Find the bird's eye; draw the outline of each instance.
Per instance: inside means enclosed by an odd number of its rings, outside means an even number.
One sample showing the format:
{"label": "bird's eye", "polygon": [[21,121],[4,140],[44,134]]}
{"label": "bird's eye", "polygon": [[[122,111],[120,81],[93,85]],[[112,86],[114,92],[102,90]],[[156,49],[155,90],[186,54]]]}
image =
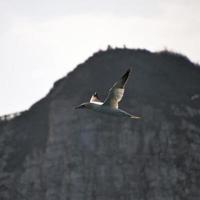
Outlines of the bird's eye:
{"label": "bird's eye", "polygon": [[82,106],[81,104],[81,108],[86,108],[86,105],[84,103]]}

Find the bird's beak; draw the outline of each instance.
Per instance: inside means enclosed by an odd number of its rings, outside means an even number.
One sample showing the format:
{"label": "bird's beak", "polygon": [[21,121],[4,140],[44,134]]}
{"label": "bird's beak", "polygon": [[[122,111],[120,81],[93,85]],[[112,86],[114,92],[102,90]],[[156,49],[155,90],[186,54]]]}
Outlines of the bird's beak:
{"label": "bird's beak", "polygon": [[74,108],[76,109],[80,109],[84,107],[83,105],[79,105]]}

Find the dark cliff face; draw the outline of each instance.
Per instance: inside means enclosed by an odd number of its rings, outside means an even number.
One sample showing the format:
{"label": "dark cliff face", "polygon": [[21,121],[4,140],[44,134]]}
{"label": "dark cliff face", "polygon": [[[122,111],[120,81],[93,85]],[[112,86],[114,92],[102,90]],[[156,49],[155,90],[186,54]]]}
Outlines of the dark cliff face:
{"label": "dark cliff face", "polygon": [[[153,53],[143,50],[116,49],[96,53],[84,63],[80,65],[66,77],[56,82],[53,88],[47,96],[21,115],[9,121],[0,122],[0,199],[5,200],[9,199],[50,200],[135,200],[143,199],[154,200],[188,199],[192,200],[200,199],[200,82],[200,68],[183,56],[167,52]],[[130,67],[133,69],[125,93],[124,98],[120,105],[124,109],[142,117],[140,121],[115,118],[91,112],[74,110],[74,106],[88,100],[95,91],[99,94],[100,98],[104,99],[108,90],[117,79]]]}

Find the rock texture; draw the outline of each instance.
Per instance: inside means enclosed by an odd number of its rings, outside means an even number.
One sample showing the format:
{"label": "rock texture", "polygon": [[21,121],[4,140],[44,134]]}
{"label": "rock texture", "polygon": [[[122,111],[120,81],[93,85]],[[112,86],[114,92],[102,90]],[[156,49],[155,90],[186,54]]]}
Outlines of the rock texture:
{"label": "rock texture", "polygon": [[[35,104],[27,111],[13,119],[0,121],[0,200],[7,200],[107,200],[200,200],[200,194],[200,67],[181,55],[167,52],[152,53],[146,50],[110,49],[95,54],[65,77],[55,83],[53,88],[46,97]],[[88,100],[93,92],[97,91],[100,97],[105,98],[108,89],[129,67],[133,68],[121,106],[132,113],[141,116],[141,120],[134,120],[114,118],[91,112],[73,110],[74,106]]]}

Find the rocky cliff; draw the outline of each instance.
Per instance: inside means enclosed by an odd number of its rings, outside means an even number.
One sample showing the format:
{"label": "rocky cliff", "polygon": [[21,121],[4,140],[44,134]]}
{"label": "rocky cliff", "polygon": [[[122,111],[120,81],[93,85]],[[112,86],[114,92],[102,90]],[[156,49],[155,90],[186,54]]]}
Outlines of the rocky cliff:
{"label": "rocky cliff", "polygon": [[[117,49],[97,52],[64,78],[56,82],[47,96],[35,104],[27,111],[9,120],[1,120],[0,125],[0,200],[6,200],[107,200],[200,200],[200,71],[200,67],[194,64],[184,56],[166,51],[157,53],[152,53],[145,50]],[[74,106],[88,100],[95,91],[99,94],[100,98],[104,99],[110,87],[130,66],[133,70],[125,92],[125,97],[120,105],[131,113],[141,116],[142,120],[133,120],[116,118],[91,112],[74,110]]]}

